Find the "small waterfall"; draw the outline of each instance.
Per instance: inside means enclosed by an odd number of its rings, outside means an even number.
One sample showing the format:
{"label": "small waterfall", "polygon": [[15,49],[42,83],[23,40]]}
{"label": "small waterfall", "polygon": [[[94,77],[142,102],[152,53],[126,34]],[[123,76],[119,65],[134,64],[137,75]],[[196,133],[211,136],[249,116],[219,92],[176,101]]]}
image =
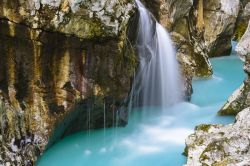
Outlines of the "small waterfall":
{"label": "small waterfall", "polygon": [[119,110],[116,110],[116,117],[115,115],[116,119],[115,130],[115,145],[117,142],[117,131],[119,123]]}
{"label": "small waterfall", "polygon": [[[137,39],[136,44],[138,54],[139,58],[139,65],[138,70],[134,79],[130,96],[130,106],[135,107],[150,106],[165,107],[176,103],[181,101],[181,77],[180,73],[178,69],[178,63],[176,59],[176,54],[169,35],[163,27],[155,20],[151,14],[143,5],[139,0],[136,0],[140,16],[139,21],[139,26]],[[140,103],[138,104],[138,98]]]}
{"label": "small waterfall", "polygon": [[89,107],[87,108],[88,112],[88,137],[90,137],[91,123],[91,112]]}
{"label": "small waterfall", "polygon": [[105,146],[106,134],[106,109],[105,100],[104,98],[103,109],[103,116],[104,116],[103,120],[104,124],[103,123],[104,127],[103,126],[104,129],[104,134],[103,132],[104,136],[104,144]]}
{"label": "small waterfall", "polygon": [[116,124],[115,110],[115,103],[113,99],[112,106],[112,127],[114,128]]}

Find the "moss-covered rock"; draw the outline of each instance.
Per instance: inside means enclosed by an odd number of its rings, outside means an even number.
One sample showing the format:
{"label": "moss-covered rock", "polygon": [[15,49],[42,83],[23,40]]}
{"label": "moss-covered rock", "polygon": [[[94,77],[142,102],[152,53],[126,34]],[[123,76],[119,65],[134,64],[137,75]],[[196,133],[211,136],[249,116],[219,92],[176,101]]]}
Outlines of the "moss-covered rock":
{"label": "moss-covered rock", "polygon": [[249,120],[250,116],[249,87],[249,61],[250,49],[249,45],[250,25],[250,21],[247,30],[239,42],[236,49],[241,58],[245,63],[244,69],[248,76],[247,78],[238,90],[237,89],[220,111],[219,114],[222,115],[236,115],[236,123],[224,126],[222,125],[201,125],[196,128],[195,133],[189,136],[186,140],[186,146],[185,150],[187,155],[188,155],[187,166],[200,165],[242,165],[247,165],[250,163],[249,152],[250,152],[249,131],[250,126]]}
{"label": "moss-covered rock", "polygon": [[[0,93],[1,108],[0,117],[1,126],[0,139],[0,165],[33,165],[41,153],[55,141],[73,132],[90,128],[101,128],[104,124],[103,116],[106,112],[106,127],[113,125],[113,117],[119,107],[123,106],[123,102],[130,90],[131,78],[136,67],[136,58],[132,46],[128,44],[126,33],[128,22],[134,11],[134,4],[128,1],[108,1],[104,3],[100,1],[78,1],[75,5],[66,0],[64,1],[18,1],[12,2],[0,1]],[[93,113],[89,118],[88,114],[89,110]],[[77,128],[74,123],[83,128]]]}
{"label": "moss-covered rock", "polygon": [[237,24],[236,29],[234,35],[234,40],[239,41],[244,34],[247,28],[247,23],[243,22],[241,22]]}
{"label": "moss-covered rock", "polygon": [[250,19],[250,2],[247,0],[241,0],[240,3],[240,9],[239,14],[237,18],[236,27],[234,34],[234,40],[239,41],[244,34],[247,28],[249,19]]}
{"label": "moss-covered rock", "polygon": [[250,147],[249,134],[250,136],[249,129],[250,125],[249,121],[250,115],[250,108],[247,108],[239,113],[236,118],[236,123],[224,126],[222,125],[201,125],[196,128],[195,133],[190,135],[186,140],[186,146],[185,150],[188,158],[186,166],[199,166],[203,165],[214,166],[239,165],[249,164],[250,160],[249,153]]}
{"label": "moss-covered rock", "polygon": [[87,0],[71,1],[67,0],[57,1],[38,1],[36,0],[22,1],[17,0],[12,2],[0,1],[0,17],[7,19],[12,22],[25,24],[31,28],[40,29],[45,29],[51,31],[72,35],[86,39],[100,38],[105,38],[116,37],[126,29],[126,26],[135,6],[133,1],[129,0],[124,0],[120,1],[112,0],[103,1],[95,0]]}

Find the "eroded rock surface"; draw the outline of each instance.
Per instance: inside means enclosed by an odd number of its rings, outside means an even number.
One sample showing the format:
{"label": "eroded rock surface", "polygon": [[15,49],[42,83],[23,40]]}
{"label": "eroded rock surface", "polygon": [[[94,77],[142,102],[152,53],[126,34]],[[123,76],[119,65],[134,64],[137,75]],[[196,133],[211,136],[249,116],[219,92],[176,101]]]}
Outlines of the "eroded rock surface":
{"label": "eroded rock surface", "polygon": [[10,1],[0,0],[0,17],[4,18],[16,23],[23,23],[27,25],[32,28],[39,29],[45,29],[50,31],[54,31],[77,36],[86,39],[94,38],[115,37],[122,31],[123,31],[126,26],[133,8],[134,8],[134,2],[125,0],[120,1],[112,0],[103,1],[97,0],[52,0],[32,0],[22,1],[20,0]]}
{"label": "eroded rock surface", "polygon": [[186,148],[185,152],[188,158],[186,166],[201,165],[230,165],[235,166],[250,165],[250,125],[249,121],[250,117],[249,86],[249,77],[250,69],[249,71],[250,40],[250,20],[249,22],[247,30],[237,45],[236,50],[241,58],[245,63],[244,69],[248,76],[247,78],[238,90],[235,91],[224,106],[220,111],[219,114],[224,115],[236,115],[236,122],[233,124],[222,126],[224,125],[215,125],[205,124],[197,126],[194,134],[190,135],[186,140]]}
{"label": "eroded rock surface", "polygon": [[249,165],[250,161],[250,120],[249,122],[250,116],[250,108],[246,108],[246,109],[240,112],[236,117],[236,122],[233,124],[222,126],[224,125],[201,125],[196,127],[195,133],[189,136],[186,140],[186,154],[188,158],[186,166],[199,166],[203,165],[226,166],[245,166]]}
{"label": "eroded rock surface", "polygon": [[206,45],[208,49],[208,53],[210,57],[216,56],[229,55],[230,55],[231,49],[231,41],[234,34],[234,30],[235,28],[236,22],[240,8],[240,1],[238,0],[217,0],[213,1],[204,1],[204,26],[205,34],[204,32],[205,45]]}
{"label": "eroded rock surface", "polygon": [[241,59],[245,62],[244,69],[247,75],[247,77],[246,79],[238,90],[236,90],[228,100],[227,102],[220,111],[219,114],[222,115],[235,115],[240,111],[245,108],[250,106],[250,77],[249,79],[250,73],[250,20],[248,26],[248,27],[245,33],[241,39],[236,47],[236,50]]}
{"label": "eroded rock surface", "polygon": [[[126,33],[129,21],[136,11],[134,1],[130,0],[31,0],[24,1],[20,0],[9,1],[5,0],[0,0],[0,95],[1,99],[0,118],[1,125],[0,132],[0,165],[33,165],[46,146],[58,138],[71,132],[91,128],[98,128],[103,127],[103,111],[105,107],[107,119],[106,126],[113,126],[113,116],[118,108],[124,107],[124,99],[130,90],[131,78],[135,71],[137,63],[133,48],[133,43],[127,39]],[[181,65],[186,82],[185,91],[189,99],[192,92],[191,81],[194,76],[203,77],[211,76],[212,68],[208,58],[209,53],[219,42],[215,39],[211,40],[213,44],[206,44],[207,38],[203,37],[206,33],[206,14],[214,11],[207,10],[203,0],[145,0],[146,5],[160,23],[164,25],[170,32],[177,50],[177,57]],[[232,18],[232,22],[218,22],[223,24],[217,32],[217,36],[231,32],[234,16],[238,9],[225,5],[230,0],[222,0],[224,5],[215,12],[223,14],[223,18]],[[238,4],[236,0],[233,4]],[[90,109],[92,114],[89,116]]]}
{"label": "eroded rock surface", "polygon": [[176,47],[178,60],[180,61],[183,71],[186,76],[194,77],[207,77],[212,75],[212,67],[208,58],[208,50],[206,47],[204,37],[204,31],[200,24],[203,20],[203,6],[199,7],[200,0],[164,0],[156,1],[158,0],[150,1],[144,0],[146,5],[160,23],[167,28],[167,29],[171,34],[171,36]]}
{"label": "eroded rock surface", "polygon": [[240,3],[240,9],[237,20],[236,25],[235,33],[234,36],[234,40],[235,40],[239,41],[244,34],[247,28],[249,19],[250,19],[250,1],[248,0],[241,0]]}
{"label": "eroded rock surface", "polygon": [[113,115],[122,104],[130,89],[130,79],[134,72],[136,65],[136,61],[132,47],[127,43],[126,30],[129,18],[134,11],[134,3],[127,1],[49,1],[32,1],[10,1],[0,0],[0,7],[0,98],[0,121],[1,125],[0,132],[0,165],[33,165],[37,158],[44,150],[46,146],[59,138],[72,132],[92,128],[100,128],[104,126],[103,116],[105,107],[106,117],[106,127],[114,125]]}

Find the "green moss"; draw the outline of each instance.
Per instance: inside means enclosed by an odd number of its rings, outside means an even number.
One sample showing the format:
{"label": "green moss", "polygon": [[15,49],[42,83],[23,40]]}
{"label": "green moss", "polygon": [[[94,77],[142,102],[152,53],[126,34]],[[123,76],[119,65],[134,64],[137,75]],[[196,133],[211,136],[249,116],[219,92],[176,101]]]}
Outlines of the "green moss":
{"label": "green moss", "polygon": [[227,166],[228,164],[232,164],[232,161],[227,159],[228,160],[224,160],[220,162],[212,164],[212,166]]}
{"label": "green moss", "polygon": [[244,34],[246,30],[248,25],[247,24],[246,22],[241,22],[237,25],[234,36],[234,40],[239,41]]}
{"label": "green moss", "polygon": [[188,34],[189,36],[189,33],[187,25],[187,20],[184,18],[180,19],[178,19],[175,23],[173,29],[174,31],[180,34],[186,39],[190,38],[189,37]]}
{"label": "green moss", "polygon": [[[7,109],[4,104],[2,100],[0,98],[0,136],[1,134],[3,138],[5,135],[4,132],[5,130],[4,129],[5,125],[5,121],[7,117],[6,116]],[[3,141],[4,139],[1,140]]]}
{"label": "green moss", "polygon": [[226,116],[235,115],[233,116],[237,115],[238,112],[235,110],[239,110],[241,108],[236,108],[236,109],[229,106],[227,109],[221,109],[218,113],[219,116]]}
{"label": "green moss", "polygon": [[226,134],[223,132],[219,132],[219,134],[223,136],[224,135]]}
{"label": "green moss", "polygon": [[184,150],[183,155],[188,156],[188,146],[186,146]]}
{"label": "green moss", "polygon": [[211,125],[209,124],[200,124],[202,125],[196,126],[195,130],[201,130],[205,132],[209,132],[208,131],[211,127]]}
{"label": "green moss", "polygon": [[200,77],[209,77],[213,74],[212,69],[209,65],[209,63],[208,65],[209,59],[206,60],[204,56],[200,54],[194,53],[194,51],[191,55],[193,60],[195,61],[195,76]]}
{"label": "green moss", "polygon": [[[206,149],[203,151],[200,157],[200,160],[201,162],[207,160],[211,159],[209,157],[206,153],[209,153],[218,152],[218,151],[223,153],[222,159],[226,157],[227,156],[224,150],[223,144],[224,142],[228,142],[228,140],[226,139],[222,139],[224,140],[214,141],[207,145]],[[219,155],[218,157],[220,157]]]}

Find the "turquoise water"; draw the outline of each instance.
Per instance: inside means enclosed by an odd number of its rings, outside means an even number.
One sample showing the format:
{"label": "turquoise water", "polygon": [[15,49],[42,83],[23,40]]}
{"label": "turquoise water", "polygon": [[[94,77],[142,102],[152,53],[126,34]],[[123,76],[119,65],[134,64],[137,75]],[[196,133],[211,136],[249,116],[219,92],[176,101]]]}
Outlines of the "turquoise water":
{"label": "turquoise water", "polygon": [[182,155],[185,145],[185,138],[192,133],[195,126],[202,123],[218,123],[227,124],[234,121],[234,117],[219,117],[215,115],[233,91],[238,88],[244,79],[245,75],[242,69],[242,62],[235,56],[226,57],[210,59],[213,65],[214,73],[213,77],[209,79],[197,80],[193,80],[193,86],[194,92],[191,103],[181,103],[174,107],[162,111],[156,108],[146,109],[142,111],[135,110],[130,117],[129,124],[124,128],[112,128],[104,130],[93,130],[89,132],[81,132],[65,138],[46,151],[39,161],[37,166],[153,166],[178,166],[182,165],[186,162],[186,158]]}

